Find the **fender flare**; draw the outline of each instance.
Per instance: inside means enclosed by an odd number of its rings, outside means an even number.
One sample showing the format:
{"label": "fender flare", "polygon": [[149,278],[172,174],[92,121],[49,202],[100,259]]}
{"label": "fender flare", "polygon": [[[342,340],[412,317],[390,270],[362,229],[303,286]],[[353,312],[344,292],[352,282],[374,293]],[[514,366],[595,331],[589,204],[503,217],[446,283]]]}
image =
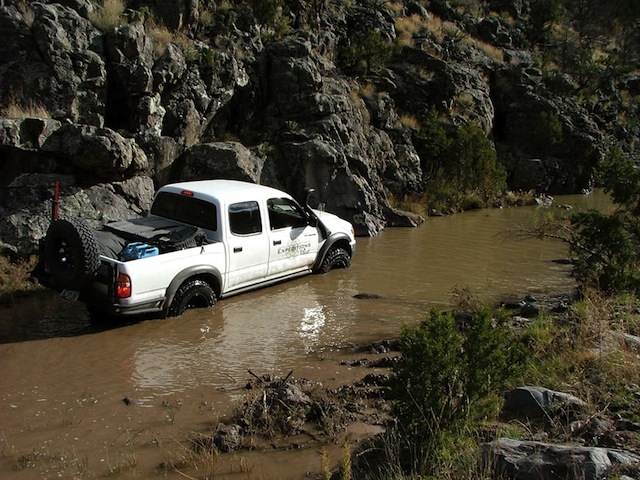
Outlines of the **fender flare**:
{"label": "fender flare", "polygon": [[206,279],[213,279],[212,287],[219,299],[222,286],[222,275],[217,268],[207,265],[200,265],[198,266],[193,266],[183,270],[177,274],[166,289],[164,308],[168,308],[171,304],[179,287],[187,280],[191,278],[198,277]]}
{"label": "fender flare", "polygon": [[329,235],[329,236],[319,251],[315,261],[312,268],[313,272],[317,272],[325,258],[328,253],[332,247],[338,243],[343,246],[349,252],[349,256],[353,254],[350,241],[350,237],[346,234],[341,232],[337,232]]}

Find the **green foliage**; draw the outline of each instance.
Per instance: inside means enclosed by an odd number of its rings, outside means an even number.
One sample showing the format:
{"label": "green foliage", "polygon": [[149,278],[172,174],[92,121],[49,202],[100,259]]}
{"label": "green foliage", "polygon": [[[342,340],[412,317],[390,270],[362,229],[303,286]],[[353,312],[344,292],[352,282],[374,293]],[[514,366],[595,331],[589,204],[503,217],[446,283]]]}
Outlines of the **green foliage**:
{"label": "green foliage", "polygon": [[357,35],[352,38],[350,45],[342,49],[340,53],[340,59],[346,69],[366,75],[381,68],[393,53],[395,47],[389,42],[384,40],[375,30],[370,30],[365,33]]}
{"label": "green foliage", "polygon": [[605,191],[609,193],[618,207],[612,214],[607,214],[596,211],[581,212],[572,216],[571,221],[575,237],[570,250],[575,260],[575,275],[584,288],[595,288],[609,294],[628,292],[640,294],[640,258],[637,254],[640,250],[640,171],[617,149],[612,149],[606,156],[599,169],[600,175]]}
{"label": "green foliage", "polygon": [[250,4],[252,5],[253,11],[256,18],[263,26],[274,26],[282,11],[285,4],[283,0],[251,0]]}
{"label": "green foliage", "polygon": [[558,113],[542,111],[535,117],[532,127],[534,127],[530,130],[531,142],[535,142],[535,148],[540,151],[548,151],[548,150],[561,142],[563,138],[562,126]]}
{"label": "green foliage", "polygon": [[451,180],[461,192],[469,192],[476,193],[485,201],[498,194],[506,187],[506,172],[501,164],[496,161],[497,156],[492,143],[477,123],[471,122],[458,129],[456,136],[449,149],[447,161],[447,172]]}
{"label": "green foliage", "polygon": [[420,122],[422,126],[418,134],[418,138],[424,150],[422,156],[427,160],[432,175],[436,171],[439,165],[439,160],[450,147],[451,142],[443,125],[439,120],[437,111],[432,107]]}
{"label": "green foliage", "polygon": [[205,47],[200,53],[199,62],[201,67],[206,68],[212,68],[216,66],[216,62],[215,53],[213,49],[209,47]]}
{"label": "green foliage", "polygon": [[531,115],[526,115],[522,114],[514,116],[509,127],[509,135],[513,142],[520,144],[529,151],[538,155],[552,155],[555,147],[561,142],[563,137],[562,126],[560,119],[557,113],[548,111],[541,111]]}
{"label": "green foliage", "polygon": [[453,315],[432,311],[429,318],[415,328],[404,327],[401,332],[400,347],[402,358],[393,368],[394,378],[393,388],[394,396],[398,401],[395,405],[396,418],[402,419],[404,427],[414,435],[426,435],[439,421],[444,425],[450,424],[456,419],[460,418],[464,404],[460,404],[462,389],[462,366],[460,362],[460,354],[462,350],[462,338],[457,331]]}
{"label": "green foliage", "polygon": [[530,23],[532,39],[536,42],[544,42],[548,40],[551,27],[559,18],[561,0],[532,0],[530,4]]}
{"label": "green foliage", "polygon": [[407,440],[416,450],[413,454],[418,456],[421,473],[429,473],[430,467],[426,462],[437,463],[452,451],[451,446],[465,437],[457,435],[473,424],[475,419],[498,414],[498,394],[503,390],[522,368],[525,358],[521,344],[516,341],[506,322],[507,316],[501,311],[495,317],[488,308],[481,308],[473,316],[470,324],[464,334],[457,330],[456,321],[452,313],[443,313],[433,310],[427,319],[414,328],[403,327],[400,339],[401,358],[393,368],[393,374],[390,382],[392,394],[395,400],[393,412]]}
{"label": "green foliage", "polygon": [[423,151],[429,152],[425,172],[428,178],[426,187],[428,198],[429,208],[439,210],[446,206],[455,210],[461,210],[484,207],[493,199],[499,196],[506,187],[506,172],[503,166],[499,163],[492,143],[478,124],[471,122],[459,128],[451,139],[447,136],[444,128],[433,112],[428,115],[418,136]]}

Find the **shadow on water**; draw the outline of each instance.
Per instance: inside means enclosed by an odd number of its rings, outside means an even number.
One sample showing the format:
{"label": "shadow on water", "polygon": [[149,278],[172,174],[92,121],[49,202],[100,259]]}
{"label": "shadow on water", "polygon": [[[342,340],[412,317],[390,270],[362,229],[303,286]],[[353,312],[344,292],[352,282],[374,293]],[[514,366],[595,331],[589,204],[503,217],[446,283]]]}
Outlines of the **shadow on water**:
{"label": "shadow on water", "polygon": [[0,344],[13,343],[62,337],[70,337],[97,333],[130,325],[150,318],[146,317],[126,318],[111,318],[104,315],[90,313],[82,303],[75,303],[60,298],[57,292],[46,291],[23,298],[19,298],[6,305],[0,305]]}

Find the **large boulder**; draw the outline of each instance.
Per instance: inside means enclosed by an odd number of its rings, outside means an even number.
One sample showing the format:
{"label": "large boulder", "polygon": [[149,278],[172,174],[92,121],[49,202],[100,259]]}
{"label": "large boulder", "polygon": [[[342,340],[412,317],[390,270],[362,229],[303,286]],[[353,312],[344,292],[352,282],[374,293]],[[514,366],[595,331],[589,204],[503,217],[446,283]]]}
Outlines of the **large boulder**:
{"label": "large boulder", "polygon": [[637,467],[640,457],[635,454],[621,450],[595,447],[584,447],[572,445],[560,445],[531,441],[501,438],[485,445],[483,454],[485,463],[492,468],[495,478],[509,478],[515,480],[597,480],[605,477],[606,472],[614,466]]}
{"label": "large boulder", "polygon": [[573,413],[584,411],[587,405],[584,401],[570,394],[563,392],[556,391],[542,387],[530,386],[525,386],[516,388],[505,393],[505,401],[503,409],[516,415],[529,418],[553,417],[559,415],[567,419]]}
{"label": "large boulder", "polygon": [[255,183],[261,183],[261,178],[264,160],[254,154],[248,149],[238,142],[219,142],[215,143],[205,143],[197,145],[188,150],[176,163],[175,170],[173,177],[182,181],[201,180],[221,178],[240,180]]}
{"label": "large boulder", "polygon": [[65,124],[51,134],[43,145],[42,150],[54,154],[61,162],[65,160],[75,167],[83,171],[90,172],[98,178],[111,179],[121,179],[126,174],[130,176],[146,171],[149,167],[146,155],[133,139],[127,138],[108,128],[99,128],[86,125],[72,124]]}

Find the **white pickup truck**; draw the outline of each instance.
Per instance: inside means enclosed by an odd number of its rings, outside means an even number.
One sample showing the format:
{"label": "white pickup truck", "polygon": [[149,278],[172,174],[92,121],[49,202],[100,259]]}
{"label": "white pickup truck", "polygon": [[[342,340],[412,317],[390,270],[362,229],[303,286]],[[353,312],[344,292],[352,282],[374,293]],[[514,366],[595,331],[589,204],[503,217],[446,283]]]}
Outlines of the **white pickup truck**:
{"label": "white pickup truck", "polygon": [[311,209],[306,200],[302,206],[289,195],[274,188],[231,180],[207,180],[166,185],[157,192],[149,214],[145,217],[106,224],[101,230],[94,230],[80,217],[52,221],[42,246],[43,267],[54,285],[67,297],[82,300],[92,309],[118,315],[158,312],[171,316],[181,315],[187,308],[212,306],[218,299],[312,272],[325,273],[335,267],[349,268],[356,244],[352,224],[332,214]]}

